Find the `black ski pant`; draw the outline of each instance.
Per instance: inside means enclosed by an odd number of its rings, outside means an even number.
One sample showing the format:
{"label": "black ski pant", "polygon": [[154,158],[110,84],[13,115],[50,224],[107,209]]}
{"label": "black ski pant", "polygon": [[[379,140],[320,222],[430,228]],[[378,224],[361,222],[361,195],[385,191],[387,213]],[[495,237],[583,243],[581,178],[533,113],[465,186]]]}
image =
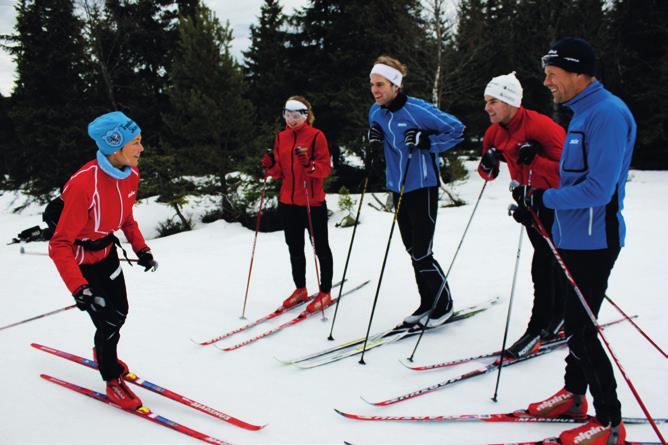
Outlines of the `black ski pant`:
{"label": "black ski pant", "polygon": [[[534,250],[531,266],[531,273],[534,289],[533,307],[527,330],[531,335],[549,335],[555,333],[561,325],[564,317],[564,300],[563,273],[547,243],[533,226],[526,226],[526,232]],[[542,224],[549,233],[553,224],[554,216],[554,210],[548,209],[542,211],[539,216]]]}
{"label": "black ski pant", "polygon": [[95,305],[96,310],[88,309],[87,311],[96,328],[94,343],[100,373],[105,382],[119,377],[123,369],[118,363],[117,348],[120,337],[120,330],[124,323],[128,312],[128,305],[125,282],[121,266],[115,249],[111,249],[110,254],[103,260],[97,263],[89,265],[81,265],[80,270],[96,294],[102,296],[106,302],[103,309]]}
{"label": "black ski pant", "polygon": [[[592,395],[596,416],[603,425],[610,423],[617,425],[621,419],[621,406],[616,393],[616,383],[611,363],[597,335],[597,330],[586,313],[573,288],[570,284],[566,294],[565,315],[565,333],[571,337],[568,343],[569,353],[566,359],[565,389],[576,394],[585,394],[588,386]],[[619,247],[597,250],[558,250],[594,315],[597,316],[605,295],[610,274],[619,253]]]}
{"label": "black ski pant", "polygon": [[[297,288],[306,287],[306,260],[304,250],[305,245],[304,236],[305,231],[309,233],[309,227],[307,207],[280,203],[279,208],[283,224],[285,239],[289,249],[293,280]],[[333,265],[332,253],[328,242],[327,211],[326,203],[324,200],[320,206],[311,206],[310,210],[313,229],[313,235],[316,253],[320,266],[320,292],[330,292],[332,287]]]}
{"label": "black ski pant", "polygon": [[[438,206],[438,187],[430,187],[416,190],[403,194],[397,220],[403,244],[410,255],[421,300],[421,307],[434,307],[441,297],[451,300],[451,293],[444,273],[438,262],[434,259],[432,249]],[[394,205],[398,205],[399,193],[393,193]]]}

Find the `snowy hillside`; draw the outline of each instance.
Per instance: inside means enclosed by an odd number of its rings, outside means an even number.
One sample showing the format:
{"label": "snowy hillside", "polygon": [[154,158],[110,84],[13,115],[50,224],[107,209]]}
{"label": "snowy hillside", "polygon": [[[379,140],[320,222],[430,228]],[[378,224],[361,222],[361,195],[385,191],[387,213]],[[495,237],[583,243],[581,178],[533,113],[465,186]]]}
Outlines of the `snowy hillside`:
{"label": "snowy hillside", "polygon": [[[562,387],[564,349],[502,370],[498,404],[492,401],[496,372],[386,408],[369,406],[359,396],[378,401],[456,376],[481,365],[474,363],[445,370],[420,373],[408,370],[397,361],[411,354],[414,338],[368,352],[365,367],[354,358],[306,371],[281,364],[273,357],[292,358],[365,335],[392,217],[365,205],[350,263],[347,289],[367,279],[373,282],[341,302],[333,342],[327,340],[334,308],[327,310],[327,324],[315,317],[236,351],[224,352],[212,346],[200,347],[189,340],[211,338],[239,326],[253,233],[237,224],[218,221],[178,235],[148,241],[161,267],[155,274],[124,266],[131,309],[119,346],[120,356],[142,377],[241,419],[269,426],[257,432],[243,430],[139,388],[135,392],[157,413],[205,433],[236,444],[314,443],[383,443],[478,444],[547,437],[565,429],[566,425],[406,423],[360,422],[339,417],[332,408],[377,415],[437,415],[510,411],[546,397]],[[74,309],[0,332],[0,444],[159,444],[198,443],[194,439],[150,423],[40,379],[41,372],[101,391],[104,386],[97,372],[29,347],[33,341],[90,358],[94,327],[86,315]],[[505,169],[497,180],[489,184],[449,278],[457,309],[500,296],[503,301],[485,312],[424,337],[415,357],[417,363],[431,363],[492,351],[501,346],[520,228],[507,214],[509,178]],[[627,243],[612,273],[608,293],[626,312],[638,315],[637,323],[664,348],[668,349],[666,278],[668,172],[632,171],[626,199]],[[19,245],[3,246],[21,230],[40,222],[41,208],[33,205],[17,215],[11,212],[23,199],[8,191],[0,196],[0,240],[1,326],[74,303],[48,257],[19,254]],[[627,323],[608,328],[606,335],[651,412],[657,417],[668,417],[668,363]],[[252,285],[246,313],[250,321],[273,311],[293,289],[288,254],[281,231],[258,237]],[[410,262],[396,229],[371,332],[391,327],[414,309],[419,299]],[[444,270],[449,265],[483,182],[475,173],[455,187],[467,206],[439,209],[434,251]],[[525,236],[509,335],[512,342],[524,331],[532,304],[530,272],[531,246]],[[333,227],[342,215],[338,212],[330,221],[330,239],[335,261],[335,281],[341,277],[352,230]],[[163,205],[150,202],[135,206],[135,216],[148,238],[156,235],[155,226],[171,214]],[[617,375],[624,416],[643,416],[640,409],[621,376]],[[219,343],[230,346],[294,317],[288,314]],[[649,426],[628,426],[629,439],[658,441]],[[307,250],[309,291],[316,291],[311,253]],[[603,322],[620,316],[605,303],[599,318]],[[46,253],[46,243],[30,243],[25,251]],[[337,209],[335,196],[328,197],[329,209]]]}

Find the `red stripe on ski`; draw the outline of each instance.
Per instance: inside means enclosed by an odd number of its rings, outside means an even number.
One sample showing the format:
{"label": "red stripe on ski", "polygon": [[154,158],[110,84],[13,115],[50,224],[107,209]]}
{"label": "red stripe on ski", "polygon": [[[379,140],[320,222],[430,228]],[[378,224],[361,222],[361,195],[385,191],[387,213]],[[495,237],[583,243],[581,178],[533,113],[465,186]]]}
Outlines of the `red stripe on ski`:
{"label": "red stripe on ski", "polygon": [[231,445],[230,443],[199,432],[152,412],[149,408],[143,406],[136,410],[124,409],[111,402],[106,395],[90,389],[44,374],[39,375],[46,380],[77,392],[109,405],[160,425],[174,430],[207,443],[217,445]]}
{"label": "red stripe on ski", "polygon": [[[143,379],[133,373],[129,373],[123,377],[127,381],[192,408],[221,420],[242,428],[255,431],[263,428],[267,425],[259,425],[251,424],[239,419],[224,413],[206,405],[188,398],[175,392]],[[35,343],[30,345],[37,349],[88,367],[92,369],[98,369],[98,365],[95,361],[70,353]]]}

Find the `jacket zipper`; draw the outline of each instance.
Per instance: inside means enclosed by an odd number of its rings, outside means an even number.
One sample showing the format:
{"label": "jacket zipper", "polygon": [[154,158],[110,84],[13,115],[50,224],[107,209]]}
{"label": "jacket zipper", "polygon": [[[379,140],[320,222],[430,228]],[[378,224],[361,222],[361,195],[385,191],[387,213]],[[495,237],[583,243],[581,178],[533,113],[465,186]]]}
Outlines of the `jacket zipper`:
{"label": "jacket zipper", "polygon": [[589,210],[589,216],[588,235],[592,237],[593,216],[593,207],[590,207]]}
{"label": "jacket zipper", "polygon": [[295,133],[293,129],[294,137],[293,145],[290,151],[291,163],[292,183],[293,183],[292,187],[291,202],[293,204],[295,204],[294,196],[295,194],[296,182],[295,178],[294,161],[294,152],[296,145],[297,136],[296,131]]}
{"label": "jacket zipper", "polygon": [[[554,208],[555,223],[556,221],[559,232],[560,243],[561,245],[561,240],[563,237],[560,223],[558,215],[558,210]],[[555,247],[559,247],[561,246],[557,246]]]}

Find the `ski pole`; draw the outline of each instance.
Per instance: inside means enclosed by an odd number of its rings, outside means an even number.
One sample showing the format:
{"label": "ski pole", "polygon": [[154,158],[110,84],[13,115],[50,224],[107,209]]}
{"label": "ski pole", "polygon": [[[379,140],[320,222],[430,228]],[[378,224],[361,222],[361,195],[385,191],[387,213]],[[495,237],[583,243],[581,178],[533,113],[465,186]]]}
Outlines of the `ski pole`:
{"label": "ski pole", "polygon": [[[314,233],[311,215],[310,197],[309,196],[307,181],[308,180],[304,179],[304,186],[305,194],[307,205],[307,217],[309,229],[309,234],[312,247],[315,267],[316,276],[318,284],[320,291],[320,276],[318,266],[317,256],[314,237]],[[322,322],[327,320],[324,314],[324,306],[321,301]]]}
{"label": "ski pole", "polygon": [[653,347],[657,349],[665,358],[668,358],[668,355],[663,351],[661,347],[656,344],[632,319],[632,318],[627,315],[611,298],[605,295],[605,299],[609,302],[621,313],[623,317],[631,323],[641,335],[645,337]]}
{"label": "ski pole", "polygon": [[243,305],[242,312],[240,319],[245,320],[245,312],[247,301],[248,292],[251,279],[251,275],[253,266],[256,243],[260,226],[263,204],[265,194],[267,179],[267,174],[265,170],[264,180],[261,192],[261,196],[257,218],[256,222],[256,226],[254,238],[252,247],[252,251],[248,275],[246,288],[245,292]]}
{"label": "ski pole", "polygon": [[76,307],[76,303],[72,305],[68,306],[55,310],[39,315],[17,322],[4,326],[0,327],[0,331],[6,329],[16,326],[51,315],[55,314],[72,309],[72,308]]}
{"label": "ski pole", "polygon": [[[22,246],[20,249],[20,254],[24,255],[43,256],[49,256],[49,254],[48,253],[40,252],[36,252],[26,251]],[[119,258],[119,261],[125,261],[130,263],[139,261],[138,259],[132,258],[127,259],[125,258]]]}
{"label": "ski pole", "polygon": [[346,260],[343,273],[342,283],[339,289],[339,293],[336,304],[328,340],[333,341],[334,339],[332,334],[341,300],[342,292],[345,281],[350,258],[353,245],[361,211],[363,201],[368,184],[368,174],[364,180],[362,190],[354,224]]}
{"label": "ski pole", "polygon": [[409,147],[408,156],[401,183],[400,190],[393,218],[386,248],[379,278],[375,294],[367,330],[365,337],[362,353],[359,363],[365,366],[364,357],[376,306],[383,277],[387,259],[395,225],[397,221],[405,189],[405,185],[408,172],[408,168],[413,155],[412,148]]}
{"label": "ski pole", "polygon": [[527,208],[532,217],[534,226],[538,232],[546,241],[561,268],[590,320],[597,330],[598,334],[627,384],[653,429],[664,445],[666,442],[643,401],[618,359],[607,339],[604,335],[601,327],[587,302],[551,238],[533,209],[530,207]]}
{"label": "ski pole", "polygon": [[[514,297],[516,281],[520,257],[524,230],[524,226],[520,225],[520,233],[513,276],[506,321],[503,339],[502,342],[502,346],[499,359],[499,364],[495,389],[492,400],[497,403],[497,398],[501,372],[506,349],[506,344]],[[509,215],[518,208],[517,205],[511,205],[508,210]]]}
{"label": "ski pole", "polygon": [[[482,197],[491,176],[491,171],[486,177],[473,209],[461,238],[452,259],[444,278],[444,282],[447,283],[447,279],[456,259],[464,240]],[[429,321],[431,319],[431,315],[438,301],[436,300],[432,306],[426,322],[422,328],[411,355],[407,360],[412,362],[415,354],[420,343]]]}

